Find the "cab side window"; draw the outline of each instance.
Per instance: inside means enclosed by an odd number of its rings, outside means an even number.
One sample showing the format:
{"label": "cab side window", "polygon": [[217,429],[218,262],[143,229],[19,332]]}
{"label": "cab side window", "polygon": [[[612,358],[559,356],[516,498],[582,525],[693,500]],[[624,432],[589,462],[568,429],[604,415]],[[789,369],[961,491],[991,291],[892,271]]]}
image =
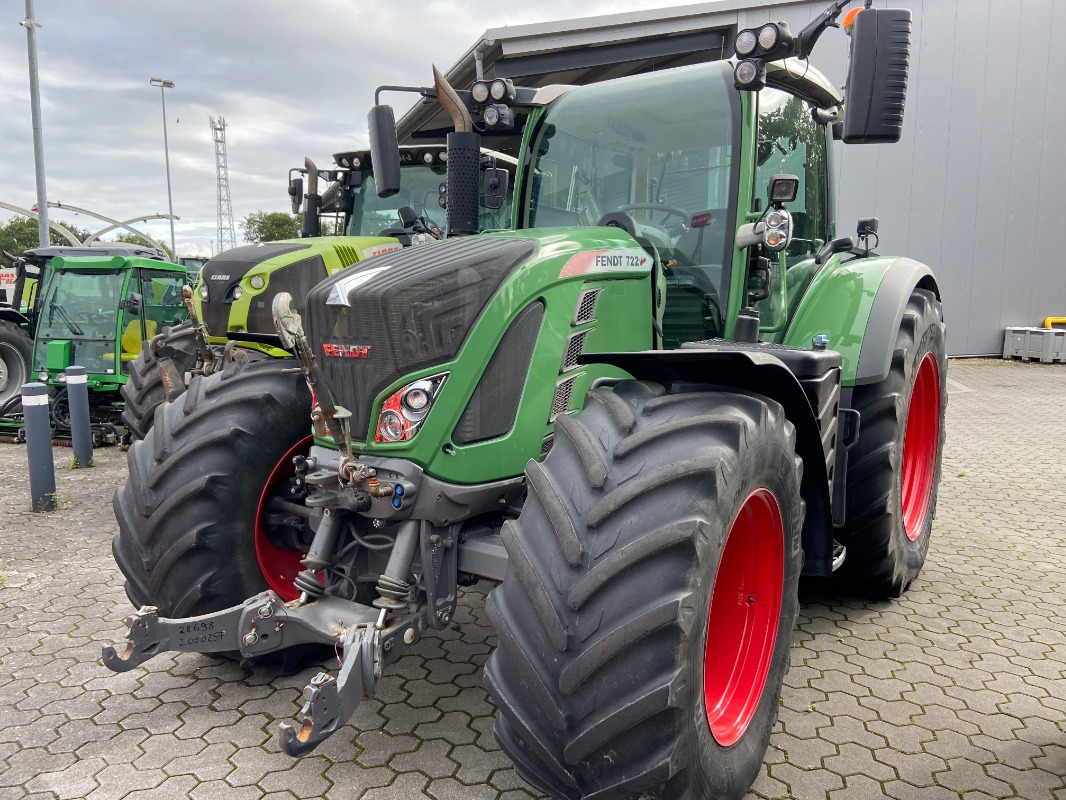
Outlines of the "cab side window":
{"label": "cab side window", "polygon": [[757,169],[753,200],[765,207],[767,185],[774,174],[793,174],[799,178],[799,190],[795,201],[787,205],[794,222],[793,240],[786,254],[786,265],[791,266],[812,256],[827,238],[828,212],[827,165],[827,148],[824,128],[813,119],[810,104],[795,96],[767,86],[759,94],[759,127],[757,139]]}

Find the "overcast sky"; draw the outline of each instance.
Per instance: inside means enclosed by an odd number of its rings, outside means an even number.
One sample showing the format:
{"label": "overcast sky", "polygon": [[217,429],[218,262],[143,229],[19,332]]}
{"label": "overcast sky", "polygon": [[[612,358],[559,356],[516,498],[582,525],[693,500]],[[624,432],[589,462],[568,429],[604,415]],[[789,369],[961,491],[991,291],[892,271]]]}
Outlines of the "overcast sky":
{"label": "overcast sky", "polygon": [[[286,174],[309,154],[321,166],[330,165],[333,152],[367,145],[366,116],[375,86],[387,83],[429,85],[431,62],[447,69],[490,27],[688,4],[687,0],[540,0],[534,3],[428,0],[382,2],[363,0],[199,0],[35,0],[40,71],[48,198],[119,219],[167,210],[160,96],[148,79],[156,75],[176,82],[166,97],[171,166],[179,254],[206,253],[216,234],[216,178],[209,114],[226,117],[231,191],[235,221],[254,210],[287,210]],[[36,203],[29,96],[23,0],[0,0],[0,201],[28,208]],[[104,225],[57,209],[52,217],[95,231]],[[170,238],[166,221],[142,225],[152,236]],[[397,117],[409,105],[397,101]],[[12,215],[0,209],[0,221]]]}

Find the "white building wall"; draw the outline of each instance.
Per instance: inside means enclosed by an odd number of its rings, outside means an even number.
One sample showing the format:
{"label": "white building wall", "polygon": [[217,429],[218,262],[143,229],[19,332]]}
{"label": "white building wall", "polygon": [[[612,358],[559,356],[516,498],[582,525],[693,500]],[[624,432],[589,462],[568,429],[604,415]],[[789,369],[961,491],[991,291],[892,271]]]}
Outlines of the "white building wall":
{"label": "white building wall", "polygon": [[[897,145],[837,145],[837,235],[852,235],[857,218],[876,215],[880,221],[880,253],[908,255],[932,266],[941,286],[947,322],[949,352],[954,355],[1001,354],[1004,326],[1039,325],[1046,315],[1066,315],[1066,269],[1063,257],[1066,229],[1066,159],[1066,51],[1055,41],[1066,33],[1066,0],[878,0],[875,5],[911,8],[914,16],[911,67],[903,137]],[[827,5],[823,0],[740,12],[742,27],[781,18],[796,32]],[[844,83],[848,39],[830,30],[821,38],[812,60],[834,83]]]}

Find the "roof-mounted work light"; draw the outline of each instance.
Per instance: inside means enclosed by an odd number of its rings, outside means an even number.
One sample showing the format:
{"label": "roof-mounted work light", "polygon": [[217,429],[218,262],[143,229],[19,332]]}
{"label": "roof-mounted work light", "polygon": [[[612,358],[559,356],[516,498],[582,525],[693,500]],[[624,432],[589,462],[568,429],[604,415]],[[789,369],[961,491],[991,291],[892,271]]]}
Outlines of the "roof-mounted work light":
{"label": "roof-mounted work light", "polygon": [[766,67],[763,61],[756,59],[746,59],[740,61],[735,68],[735,85],[738,90],[749,91],[758,91],[766,86]]}
{"label": "roof-mounted work light", "polygon": [[497,78],[490,84],[489,89],[490,96],[494,102],[509,105],[515,101],[516,97],[516,92],[512,81],[508,79],[503,79]]}

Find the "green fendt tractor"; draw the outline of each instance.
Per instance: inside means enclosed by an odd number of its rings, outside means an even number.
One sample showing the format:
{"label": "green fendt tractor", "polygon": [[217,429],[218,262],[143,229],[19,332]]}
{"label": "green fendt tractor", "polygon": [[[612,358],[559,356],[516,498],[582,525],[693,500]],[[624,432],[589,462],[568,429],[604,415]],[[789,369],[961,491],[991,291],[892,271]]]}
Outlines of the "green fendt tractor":
{"label": "green fendt tractor", "polygon": [[[48,265],[40,269],[36,297],[27,312],[34,338],[27,365],[32,379],[48,384],[51,396],[51,413],[57,437],[64,438],[70,430],[65,371],[71,364],[86,368],[94,443],[118,443],[121,434],[117,427],[122,409],[119,392],[126,383],[129,365],[141,351],[142,343],[165,327],[176,325],[187,316],[181,290],[187,279],[184,267],[157,258],[118,254],[108,255],[106,248],[53,248],[65,253],[47,253]],[[0,410],[0,436],[18,441],[24,436],[20,397],[16,394]]]}
{"label": "green fendt tractor", "polygon": [[[232,653],[249,659],[318,643],[341,652],[340,673],[317,675],[305,690],[299,724],[279,727],[282,749],[304,754],[340,728],[386,670],[428,631],[451,625],[459,587],[482,578],[499,581],[486,606],[500,640],[484,674],[498,709],[495,734],[523,777],[554,797],[740,798],[758,773],[778,708],[801,574],[836,577],[874,596],[898,595],[916,578],[927,553],[940,471],[946,379],[943,321],[936,280],[922,263],[869,251],[875,220],[861,221],[858,243],[833,231],[831,147],[837,131],[845,142],[892,142],[900,137],[911,25],[909,11],[864,9],[853,23],[846,109],[836,88],[803,59],[848,3],[839,0],[798,34],[775,22],[736,35],[736,61],[696,65],[587,86],[528,90],[500,80],[441,95],[485,121],[525,120],[512,232],[451,238],[432,247],[407,249],[339,272],[309,291],[302,315],[283,294],[272,305],[279,337],[300,356],[302,375],[265,363],[233,363],[166,408],[146,441],[130,449],[130,479],[114,498],[119,525],[113,548],[134,605],[125,649],[104,648],[106,666],[125,671],[164,651]],[[448,227],[451,234],[475,233],[478,138],[465,123],[448,137]],[[374,110],[371,132],[385,130],[391,114]]]}
{"label": "green fendt tractor", "polygon": [[[369,151],[351,151],[335,154],[336,169],[318,170],[309,158],[303,169],[290,171],[289,191],[295,214],[303,204],[301,238],[239,247],[216,255],[202,266],[191,309],[192,321],[143,344],[143,351],[130,367],[130,379],[122,393],[126,406],[121,419],[133,438],[143,438],[152,424],[156,407],[183,394],[192,375],[209,375],[221,367],[227,343],[234,342],[241,348],[236,357],[255,360],[267,357],[284,358],[292,355],[280,347],[270,315],[271,301],[278,292],[288,292],[300,306],[307,291],[327,276],[376,255],[441,237],[441,189],[446,170],[446,149],[438,144],[401,149],[400,187],[386,198],[378,197]],[[510,195],[481,204],[481,230],[496,230],[510,228]],[[484,168],[514,169],[514,159],[486,151]],[[331,215],[345,235],[321,237],[322,222]],[[330,184],[320,195],[318,189],[320,179]]]}

